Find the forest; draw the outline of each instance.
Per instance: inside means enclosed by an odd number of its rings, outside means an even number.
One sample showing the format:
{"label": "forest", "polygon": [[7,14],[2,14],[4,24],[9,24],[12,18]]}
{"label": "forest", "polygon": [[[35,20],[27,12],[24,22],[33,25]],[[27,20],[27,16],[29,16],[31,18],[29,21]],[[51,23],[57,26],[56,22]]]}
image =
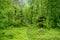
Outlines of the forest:
{"label": "forest", "polygon": [[0,40],[60,40],[60,0],[0,0]]}

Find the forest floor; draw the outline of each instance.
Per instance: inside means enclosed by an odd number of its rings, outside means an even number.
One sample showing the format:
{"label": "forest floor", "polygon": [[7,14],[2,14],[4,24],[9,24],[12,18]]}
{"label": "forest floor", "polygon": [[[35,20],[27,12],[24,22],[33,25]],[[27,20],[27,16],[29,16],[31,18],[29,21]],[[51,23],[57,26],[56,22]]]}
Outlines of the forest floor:
{"label": "forest floor", "polygon": [[50,29],[50,30],[42,28],[35,27],[29,26],[31,27],[22,27],[18,28],[20,27],[14,28],[10,28],[2,30],[0,30],[0,40],[60,40],[60,30],[58,29]]}

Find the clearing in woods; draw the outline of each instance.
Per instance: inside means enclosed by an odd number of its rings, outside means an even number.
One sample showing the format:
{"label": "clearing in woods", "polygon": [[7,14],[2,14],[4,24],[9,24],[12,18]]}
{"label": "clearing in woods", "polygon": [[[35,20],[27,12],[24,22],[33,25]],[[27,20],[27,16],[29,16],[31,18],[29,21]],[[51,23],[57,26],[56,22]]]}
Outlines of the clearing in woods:
{"label": "clearing in woods", "polygon": [[47,30],[49,29],[40,28],[29,26],[30,27],[26,27],[14,28],[10,28],[2,30],[0,30],[0,40],[60,40],[60,34],[59,30],[53,29]]}

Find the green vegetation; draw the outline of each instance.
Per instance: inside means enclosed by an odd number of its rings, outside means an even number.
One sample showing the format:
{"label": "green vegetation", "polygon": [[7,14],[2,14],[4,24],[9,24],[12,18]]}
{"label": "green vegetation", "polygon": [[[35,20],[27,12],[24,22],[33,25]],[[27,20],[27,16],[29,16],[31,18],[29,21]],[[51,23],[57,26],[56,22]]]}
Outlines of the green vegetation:
{"label": "green vegetation", "polygon": [[14,0],[0,0],[0,40],[60,40],[60,1],[58,0],[27,0],[27,4],[23,5],[20,5],[23,3],[21,3],[17,0],[18,1]]}

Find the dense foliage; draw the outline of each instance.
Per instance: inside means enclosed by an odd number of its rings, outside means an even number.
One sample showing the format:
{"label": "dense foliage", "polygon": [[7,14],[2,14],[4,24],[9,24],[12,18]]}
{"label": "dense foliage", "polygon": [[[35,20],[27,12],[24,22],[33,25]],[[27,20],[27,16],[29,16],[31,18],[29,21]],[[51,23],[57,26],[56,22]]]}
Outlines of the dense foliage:
{"label": "dense foliage", "polygon": [[21,5],[16,5],[16,2],[15,4],[13,0],[0,0],[0,28],[4,29],[5,28],[10,27],[14,27],[27,26],[32,24],[33,25],[38,26],[36,27],[49,28],[57,28],[55,27],[60,28],[60,10],[59,12],[60,8],[59,10],[60,6],[59,2],[60,4],[59,0],[28,0],[28,5],[26,5],[23,7],[19,6]]}

